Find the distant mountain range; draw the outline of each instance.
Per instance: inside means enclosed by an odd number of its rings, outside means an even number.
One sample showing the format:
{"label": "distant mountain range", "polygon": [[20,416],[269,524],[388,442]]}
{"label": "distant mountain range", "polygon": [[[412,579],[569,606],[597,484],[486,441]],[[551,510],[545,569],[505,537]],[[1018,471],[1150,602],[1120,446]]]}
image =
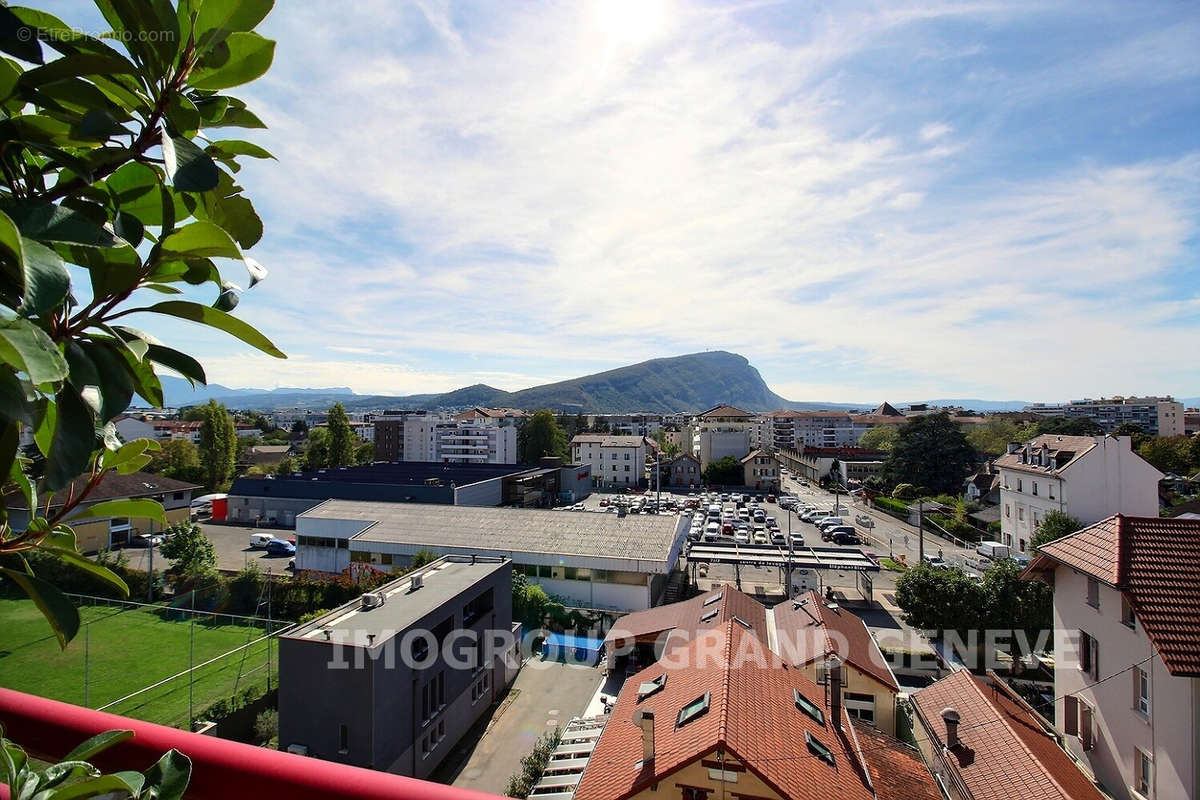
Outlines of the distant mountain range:
{"label": "distant mountain range", "polygon": [[[349,410],[394,409],[446,410],[480,406],[532,409],[547,408],[566,413],[666,413],[703,410],[723,403],[756,412],[784,409],[805,410],[845,410],[874,408],[879,401],[864,403],[789,401],[774,393],[744,356],[723,351],[712,351],[646,361],[573,379],[510,392],[479,383],[444,393],[398,396],[357,394],[347,387],[313,388],[240,389],[213,384],[193,390],[185,379],[162,376],[166,404],[171,407],[194,405],[215,398],[231,408],[267,411],[286,408],[325,409],[339,401]],[[933,405],[962,407],[982,412],[1021,410],[1029,401],[995,401],[945,398],[919,401]],[[1184,403],[1194,406],[1200,398],[1182,399]]]}

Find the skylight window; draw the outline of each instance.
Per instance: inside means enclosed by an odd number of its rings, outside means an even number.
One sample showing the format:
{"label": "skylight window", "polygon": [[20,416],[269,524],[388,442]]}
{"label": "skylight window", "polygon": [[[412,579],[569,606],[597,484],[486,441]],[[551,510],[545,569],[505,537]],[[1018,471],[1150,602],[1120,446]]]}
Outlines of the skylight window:
{"label": "skylight window", "polygon": [[676,724],[676,729],[707,712],[709,708],[710,700],[710,693],[707,692],[682,708],[679,713]]}
{"label": "skylight window", "polygon": [[710,620],[717,616],[718,612],[718,609],[714,609],[701,616],[700,621],[702,622]]}
{"label": "skylight window", "polygon": [[825,726],[825,718],[822,709],[813,703],[801,694],[798,690],[794,689],[794,700],[796,707],[819,724]]}
{"label": "skylight window", "polygon": [[815,756],[832,766],[836,766],[833,752],[810,733],[806,731],[806,740],[808,748]]}
{"label": "skylight window", "polygon": [[718,593],[706,599],[703,603],[704,606],[707,606],[715,602],[719,601],[722,597],[724,593]]}
{"label": "skylight window", "polygon": [[667,673],[664,674],[650,681],[641,683],[638,689],[637,698],[639,702],[659,691],[664,687],[667,679]]}
{"label": "skylight window", "polygon": [[746,621],[738,616],[734,616],[732,620],[746,629],[751,629],[751,625]]}

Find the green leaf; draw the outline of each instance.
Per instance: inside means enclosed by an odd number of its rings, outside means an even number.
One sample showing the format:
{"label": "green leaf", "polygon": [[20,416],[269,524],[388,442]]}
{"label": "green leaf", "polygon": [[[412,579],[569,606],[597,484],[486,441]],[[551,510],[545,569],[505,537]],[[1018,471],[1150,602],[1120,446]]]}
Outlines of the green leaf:
{"label": "green leaf", "polygon": [[118,796],[132,795],[133,787],[127,780],[116,774],[110,774],[67,784],[53,792],[46,800],[76,800],[107,795]]}
{"label": "green leaf", "polygon": [[21,426],[17,421],[13,420],[6,423],[0,431],[0,475],[8,476],[17,461],[17,454],[21,431]]}
{"label": "green leaf", "polygon": [[55,344],[43,330],[26,319],[0,320],[0,359],[26,373],[35,385],[60,381],[67,376],[67,363]]}
{"label": "green leaf", "polygon": [[199,111],[195,104],[187,97],[180,93],[172,93],[165,112],[165,116],[171,127],[171,134],[189,139],[197,133],[201,120]]}
{"label": "green leaf", "polygon": [[202,257],[219,257],[241,259],[242,254],[237,244],[225,230],[213,222],[196,221],[176,231],[163,239],[159,247],[165,257],[193,258]]}
{"label": "green leaf", "polygon": [[79,343],[85,354],[95,367],[96,385],[101,394],[100,419],[106,422],[123,413],[128,407],[135,391],[133,379],[124,357],[118,350],[114,343],[102,337],[91,337],[93,339]]}
{"label": "green leaf", "polygon": [[173,6],[165,0],[96,0],[97,5],[119,39],[124,42],[136,59],[144,66],[149,77],[156,77],[165,73],[172,63],[176,51],[181,43],[178,23]]}
{"label": "green leaf", "polygon": [[188,380],[194,388],[195,384],[206,385],[206,376],[202,366],[197,360],[182,352],[160,345],[151,344],[148,353],[148,358],[153,362],[169,368]]}
{"label": "green leaf", "polygon": [[194,29],[197,38],[213,29],[233,31],[252,31],[265,17],[271,10],[274,4],[273,0],[204,0],[198,11]]}
{"label": "green leaf", "polygon": [[25,459],[18,457],[10,469],[9,477],[16,485],[29,510],[38,508],[38,495],[36,485],[25,472],[22,463]]}
{"label": "green leaf", "polygon": [[130,787],[129,792],[134,798],[142,797],[142,792],[145,782],[145,776],[140,773],[131,771],[119,771],[111,774],[121,779]]}
{"label": "green leaf", "polygon": [[33,418],[33,407],[30,401],[32,389],[28,384],[17,377],[10,369],[0,367],[0,417],[12,420],[19,420],[30,424]]}
{"label": "green leaf", "polygon": [[153,500],[140,498],[138,499],[120,499],[101,502],[88,507],[71,517],[72,522],[87,519],[95,519],[115,517],[125,517],[143,519],[150,519],[160,523],[164,528],[168,524],[161,504]]}
{"label": "green leaf", "polygon": [[230,156],[242,155],[260,159],[275,159],[275,157],[263,148],[250,142],[239,140],[222,140],[213,142],[204,149],[210,154]]}
{"label": "green leaf", "polygon": [[44,455],[49,454],[57,421],[57,406],[47,398],[40,398],[38,411],[33,432],[34,441],[39,451]]}
{"label": "green leaf", "polygon": [[141,242],[144,236],[144,225],[138,217],[128,212],[120,211],[115,216],[113,224],[116,233],[136,248]]}
{"label": "green leaf", "polygon": [[200,96],[192,98],[200,114],[202,122],[202,127],[211,127],[220,122],[229,107],[229,98],[218,95],[206,96]]}
{"label": "green leaf", "polygon": [[114,588],[124,597],[128,597],[130,593],[128,586],[124,580],[114,572],[77,552],[73,547],[69,548],[43,544],[36,548],[51,555],[74,568],[87,573],[105,582]]}
{"label": "green leaf", "polygon": [[64,759],[47,767],[42,773],[43,785],[43,791],[58,785],[69,779],[84,776],[97,777],[101,774],[99,770],[85,761],[79,760]]}
{"label": "green leaf", "polygon": [[131,340],[123,354],[133,379],[136,393],[156,408],[162,408],[165,404],[161,382],[155,373],[152,363],[137,358],[135,352],[130,348],[136,342],[140,347],[146,347],[146,343],[141,340]]}
{"label": "green leaf", "polygon": [[243,321],[217,309],[186,301],[166,301],[150,306],[135,310],[163,314],[189,320],[220,329],[269,355],[279,358],[286,358],[285,354],[281,351],[262,334]]}
{"label": "green leaf", "polygon": [[42,204],[38,205],[19,205],[9,206],[5,210],[24,236],[42,242],[57,242],[105,248],[117,247],[124,244],[110,232],[81,212],[60,205]]}
{"label": "green leaf", "polygon": [[122,472],[121,468],[131,463],[138,462],[144,455],[148,460],[147,452],[161,450],[160,445],[156,441],[148,439],[138,439],[129,442],[112,451],[107,451],[101,455],[101,465],[103,469],[117,469],[123,474],[127,474],[131,470]]}
{"label": "green leaf", "polygon": [[40,64],[44,62],[40,43],[35,30],[23,22],[7,6],[0,6],[0,50],[27,62]]}
{"label": "green leaf", "polygon": [[175,749],[171,749],[145,772],[148,785],[146,789],[154,792],[153,796],[158,800],[181,800],[187,788],[191,772],[191,762],[189,758]]}
{"label": "green leaf", "polygon": [[33,316],[40,315],[58,306],[70,291],[70,276],[63,261],[55,251],[33,240],[22,237],[24,277],[25,290],[19,310],[23,316]]}
{"label": "green leaf", "polygon": [[105,186],[116,201],[121,212],[135,216],[145,225],[160,225],[162,221],[162,203],[159,191],[161,180],[156,170],[144,164],[136,163],[128,163],[119,168],[105,180]]}
{"label": "green leaf", "polygon": [[26,72],[20,77],[19,84],[22,88],[30,89],[70,78],[86,76],[120,74],[133,74],[137,71],[135,66],[115,52],[109,53],[77,53],[69,54]]}
{"label": "green leaf", "polygon": [[247,83],[263,75],[269,68],[273,59],[275,42],[252,32],[233,32],[203,58],[188,83],[192,88],[215,90],[223,89]]}
{"label": "green leaf", "polygon": [[79,389],[67,382],[56,395],[55,402],[57,419],[47,459],[43,481],[47,489],[54,491],[64,488],[75,478],[86,470],[95,446],[95,421],[91,410],[82,398]]}
{"label": "green leaf", "polygon": [[6,567],[0,567],[0,572],[19,586],[34,602],[50,624],[62,649],[74,638],[79,629],[80,619],[77,610],[67,597],[52,584],[40,578]]}
{"label": "green leaf", "polygon": [[245,102],[233,97],[223,96],[227,103],[227,108],[219,120],[212,121],[206,125],[211,128],[220,127],[235,127],[264,129],[266,125],[254,114],[247,109]]}
{"label": "green leaf", "polygon": [[206,192],[218,186],[219,170],[212,158],[187,138],[179,137],[170,137],[164,129],[161,141],[164,165],[175,189],[179,191]]}

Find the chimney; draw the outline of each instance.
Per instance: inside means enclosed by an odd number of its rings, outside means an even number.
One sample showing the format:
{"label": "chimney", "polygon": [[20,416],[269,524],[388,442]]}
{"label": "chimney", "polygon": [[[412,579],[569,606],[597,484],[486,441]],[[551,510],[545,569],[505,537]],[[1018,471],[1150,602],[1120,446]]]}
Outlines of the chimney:
{"label": "chimney", "polygon": [[958,735],[958,728],[961,718],[959,713],[953,707],[947,707],[940,713],[945,725],[946,732],[945,737],[945,744],[946,748],[952,750],[959,746],[960,742]]}
{"label": "chimney", "polygon": [[1021,444],[1020,442],[1011,442],[1011,441],[1007,443],[1007,454],[1013,454],[1020,448]]}
{"label": "chimney", "polygon": [[826,664],[826,668],[829,684],[830,710],[831,721],[835,729],[841,727],[842,703],[842,663],[836,653],[829,657]]}
{"label": "chimney", "polygon": [[638,710],[633,721],[641,727],[643,748],[642,761],[643,766],[651,764],[655,756],[654,727],[654,713],[652,709]]}

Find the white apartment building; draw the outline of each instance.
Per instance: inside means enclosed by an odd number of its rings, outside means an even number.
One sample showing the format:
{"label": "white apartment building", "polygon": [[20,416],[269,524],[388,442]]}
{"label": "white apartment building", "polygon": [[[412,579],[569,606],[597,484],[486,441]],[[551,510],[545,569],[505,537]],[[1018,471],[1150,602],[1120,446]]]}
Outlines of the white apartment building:
{"label": "white apartment building", "polygon": [[752,442],[759,423],[753,414],[731,406],[719,405],[696,416],[690,427],[692,434],[692,452],[700,461],[702,470],[712,461],[731,456],[739,460],[746,456],[753,449]]}
{"label": "white apartment building", "polygon": [[407,417],[404,421],[404,436],[403,457],[405,461],[416,462],[516,464],[517,460],[517,431],[514,423],[502,424],[504,417],[497,418],[484,415],[460,416],[444,417],[435,415]]}
{"label": "white apartment building", "polygon": [[645,436],[630,435],[580,434],[571,439],[572,463],[590,465],[593,482],[596,486],[604,488],[620,488],[638,486],[643,476],[650,445]]}
{"label": "white apartment building", "polygon": [[1063,404],[1035,404],[1025,407],[1025,411],[1051,417],[1059,416],[1090,419],[1101,426],[1106,433],[1111,433],[1115,428],[1124,423],[1138,424],[1146,434],[1160,436],[1172,436],[1183,435],[1185,431],[1184,405],[1170,397],[1118,397],[1113,398],[1085,399]]}
{"label": "white apartment building", "polygon": [[1129,437],[1097,436],[1072,436],[1045,434],[1025,443],[1010,443],[1007,454],[997,459],[995,465],[1000,474],[1001,542],[1021,552],[1026,552],[1033,534],[1049,511],[1063,511],[1087,525],[1118,513],[1139,516],[1153,516],[1158,514],[1158,483],[1164,475],[1132,451]]}
{"label": "white apartment building", "polygon": [[1055,720],[1069,750],[1117,800],[1173,800],[1200,797],[1200,520],[1129,517],[1117,515],[1040,548],[1026,575],[1046,580],[1054,587]]}

